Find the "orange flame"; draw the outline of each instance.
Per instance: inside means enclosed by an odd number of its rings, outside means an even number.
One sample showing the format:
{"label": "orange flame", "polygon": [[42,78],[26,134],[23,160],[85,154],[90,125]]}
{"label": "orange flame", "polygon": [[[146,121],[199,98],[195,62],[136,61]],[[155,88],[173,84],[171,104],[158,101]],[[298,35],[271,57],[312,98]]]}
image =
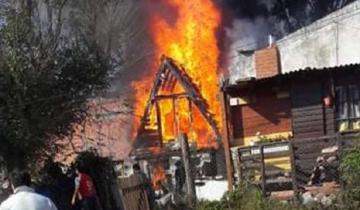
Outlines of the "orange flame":
{"label": "orange flame", "polygon": [[[159,13],[153,14],[150,21],[151,23],[150,31],[155,45],[155,55],[156,61],[158,61],[163,54],[172,58],[184,67],[186,72],[197,86],[203,96],[209,105],[209,110],[213,115],[218,124],[219,129],[221,129],[221,107],[218,99],[219,85],[218,73],[219,67],[219,50],[216,36],[216,32],[221,22],[221,15],[215,4],[212,0],[203,0],[199,1],[189,0],[167,0],[163,4],[176,10],[176,19],[170,21]],[[198,147],[203,148],[216,147],[215,136],[210,128],[197,109],[190,105],[186,98],[177,99],[174,105],[172,100],[163,100],[160,102],[161,120],[164,142],[167,142],[176,138],[179,133],[188,133],[190,140],[195,141]],[[142,115],[147,101],[158,66],[158,62],[156,62],[150,74],[145,77],[140,81],[135,82],[131,85],[135,88],[137,101],[135,105],[135,113],[138,117]],[[152,111],[150,127],[156,128],[156,116],[154,108]],[[183,93],[182,87],[177,83],[175,90],[176,93]],[[139,126],[139,122],[135,121],[135,126]]]}
{"label": "orange flame", "polygon": [[152,183],[153,187],[155,190],[159,190],[161,188],[161,184],[162,184],[165,179],[166,181],[166,174],[165,169],[161,166],[163,165],[157,164],[159,165],[155,165],[152,170]]}

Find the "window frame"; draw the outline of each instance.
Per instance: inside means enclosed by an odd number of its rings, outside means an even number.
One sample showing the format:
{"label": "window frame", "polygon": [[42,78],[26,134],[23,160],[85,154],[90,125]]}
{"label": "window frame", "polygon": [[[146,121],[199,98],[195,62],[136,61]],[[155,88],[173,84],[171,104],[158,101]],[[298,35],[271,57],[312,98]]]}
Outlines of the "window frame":
{"label": "window frame", "polygon": [[[360,121],[360,85],[358,84],[347,84],[345,85],[337,85],[335,88],[335,118],[336,130],[339,132],[344,132],[359,131],[360,129],[360,128],[354,128],[354,123],[356,123],[356,121]],[[340,97],[339,90],[339,89],[343,89],[345,96],[345,100],[340,98],[341,99],[337,98]],[[340,113],[342,109],[346,109],[345,113],[346,117],[342,118]],[[341,130],[341,124],[343,123],[347,123],[345,130]],[[353,94],[352,91],[354,87],[357,92],[357,96],[354,92]],[[357,111],[352,109],[355,107],[353,106],[357,106]],[[358,115],[358,117],[357,117],[353,115]]]}

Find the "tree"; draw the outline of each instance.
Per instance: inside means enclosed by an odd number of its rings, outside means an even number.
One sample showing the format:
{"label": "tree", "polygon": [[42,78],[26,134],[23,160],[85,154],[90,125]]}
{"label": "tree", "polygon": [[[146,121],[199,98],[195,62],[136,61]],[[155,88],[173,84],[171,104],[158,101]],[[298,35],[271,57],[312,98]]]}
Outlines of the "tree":
{"label": "tree", "polygon": [[23,4],[11,5],[5,12],[6,22],[0,32],[0,145],[0,154],[6,161],[8,168],[23,167],[35,158],[55,153],[60,147],[55,143],[57,138],[68,135],[73,131],[73,124],[81,122],[87,115],[87,101],[89,97],[93,97],[100,91],[107,86],[107,75],[110,68],[106,59],[102,57],[98,48],[89,44],[79,36],[73,36],[71,40],[63,36],[62,25],[62,12],[67,0],[49,1],[51,10],[47,12],[48,18],[35,21],[36,15],[32,1],[27,1]]}

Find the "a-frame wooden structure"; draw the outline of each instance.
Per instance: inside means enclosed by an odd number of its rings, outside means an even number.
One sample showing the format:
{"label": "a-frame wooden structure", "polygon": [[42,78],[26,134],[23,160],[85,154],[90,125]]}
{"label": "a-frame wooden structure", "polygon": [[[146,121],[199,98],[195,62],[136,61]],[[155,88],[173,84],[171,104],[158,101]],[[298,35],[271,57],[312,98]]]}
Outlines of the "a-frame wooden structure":
{"label": "a-frame wooden structure", "polygon": [[[175,61],[167,57],[163,56],[161,60],[162,60],[159,70],[156,75],[150,95],[145,108],[135,142],[135,148],[158,147],[162,147],[163,145],[161,122],[161,112],[159,104],[159,101],[165,99],[171,99],[174,101],[180,98],[187,98],[189,102],[190,106],[195,105],[198,109],[203,117],[211,128],[219,142],[221,138],[221,134],[212,114],[209,111],[209,107],[206,101],[201,95],[199,90],[181,66],[176,64]],[[155,106],[155,110],[157,119],[157,130],[150,130],[146,128],[149,121],[149,116],[151,115],[151,111]],[[171,93],[174,89],[177,82],[182,86],[184,93],[179,94],[161,95],[159,93],[161,89],[165,89]]]}

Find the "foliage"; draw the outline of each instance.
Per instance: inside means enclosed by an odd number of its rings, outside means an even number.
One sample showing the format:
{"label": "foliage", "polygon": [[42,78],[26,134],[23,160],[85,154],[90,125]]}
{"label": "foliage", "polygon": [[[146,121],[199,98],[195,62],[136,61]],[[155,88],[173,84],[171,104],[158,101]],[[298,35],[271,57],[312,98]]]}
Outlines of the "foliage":
{"label": "foliage", "polygon": [[6,23],[0,31],[0,139],[1,145],[0,154],[8,162],[8,167],[23,167],[34,157],[46,154],[50,156],[59,149],[56,139],[72,132],[73,124],[82,121],[86,115],[88,99],[107,86],[107,74],[108,66],[106,60],[102,58],[95,47],[90,47],[80,38],[74,37],[74,40],[67,40],[62,37],[60,27],[53,31],[44,30],[37,28],[32,19],[32,10],[25,6],[18,8],[11,7],[6,10]]}
{"label": "foliage", "polygon": [[277,201],[270,200],[262,197],[261,192],[257,188],[253,187],[248,188],[240,188],[233,192],[227,194],[219,201],[200,201],[196,209],[199,210],[254,210],[252,209],[261,210],[271,210],[275,209],[280,210],[285,210],[298,209],[288,204],[284,204]]}
{"label": "foliage", "polygon": [[276,136],[272,138],[265,136],[260,135],[259,137],[258,135],[258,141],[256,141],[256,144],[263,144],[270,143],[279,142],[288,141],[289,139],[289,137],[287,137],[280,135]]}
{"label": "foliage", "polygon": [[341,193],[339,203],[342,207],[342,209],[360,209],[360,148],[357,147],[345,153],[341,159],[340,170],[341,174],[341,178],[345,186],[345,191]]}
{"label": "foliage", "polygon": [[99,195],[100,202],[104,210],[105,209],[119,209],[120,202],[118,200],[119,196],[118,191],[115,172],[113,168],[113,164],[111,160],[107,158],[103,158],[99,156],[95,150],[91,150],[86,152],[81,153],[77,158],[76,163],[80,165],[86,173],[90,175],[94,181],[96,188],[98,197]]}
{"label": "foliage", "polygon": [[[69,176],[69,174],[64,174],[61,168],[62,166],[61,164],[54,162],[49,158],[44,165],[34,176],[36,182],[35,185],[36,185],[35,189],[42,190],[46,189],[50,191],[50,197],[54,202],[59,210],[63,210],[74,209],[71,205],[72,194],[74,190],[74,181],[73,177]],[[38,193],[42,193],[39,190]]]}
{"label": "foliage", "polygon": [[354,149],[345,153],[342,158],[340,168],[342,181],[343,180],[347,186],[347,188],[351,188],[360,187],[360,148],[358,147]]}

